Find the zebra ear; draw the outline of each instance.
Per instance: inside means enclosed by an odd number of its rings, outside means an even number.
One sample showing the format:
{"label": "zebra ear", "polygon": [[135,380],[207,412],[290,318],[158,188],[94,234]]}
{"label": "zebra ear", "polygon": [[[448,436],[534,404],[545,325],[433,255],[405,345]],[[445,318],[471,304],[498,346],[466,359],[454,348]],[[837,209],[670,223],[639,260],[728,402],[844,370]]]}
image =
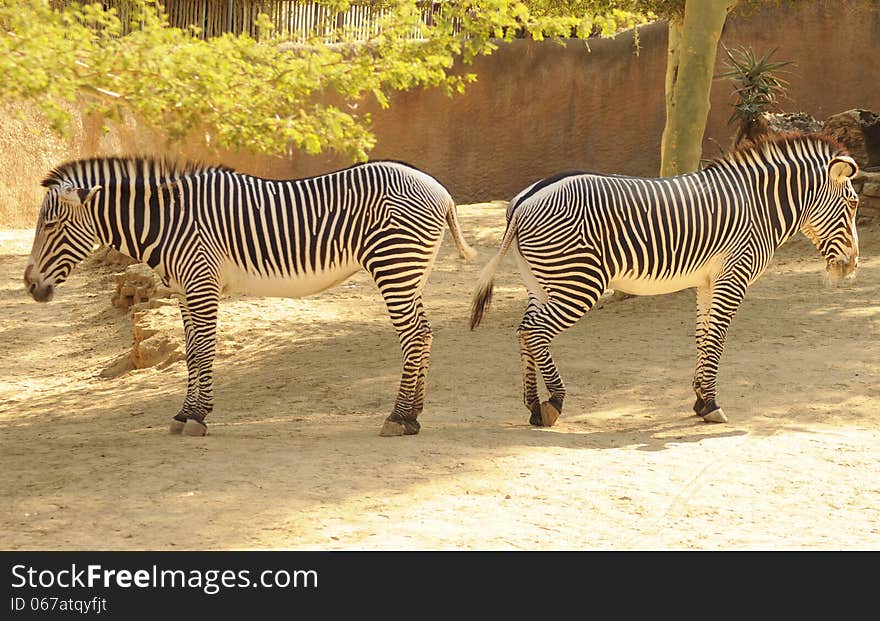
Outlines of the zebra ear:
{"label": "zebra ear", "polygon": [[61,193],[61,197],[67,202],[82,206],[86,205],[103,186],[98,185],[90,188],[71,188],[66,190]]}
{"label": "zebra ear", "polygon": [[851,178],[857,174],[859,170],[858,165],[853,158],[846,156],[837,156],[829,163],[829,175],[832,180],[837,183],[843,183],[846,179]]}

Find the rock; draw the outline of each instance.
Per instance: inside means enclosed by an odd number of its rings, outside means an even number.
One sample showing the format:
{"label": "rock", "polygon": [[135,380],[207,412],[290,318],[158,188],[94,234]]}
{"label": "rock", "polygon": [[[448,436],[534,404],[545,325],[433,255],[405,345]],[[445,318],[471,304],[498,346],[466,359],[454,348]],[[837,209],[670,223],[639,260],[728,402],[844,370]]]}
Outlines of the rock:
{"label": "rock", "polygon": [[99,376],[106,378],[115,378],[132,370],[152,367],[164,368],[173,363],[185,359],[184,340],[182,332],[182,324],[175,300],[151,300],[141,305],[132,306],[132,345],[129,351],[109,362]]}
{"label": "rock", "polygon": [[858,211],[858,216],[859,220],[869,219],[875,221],[880,220],[880,197],[861,196]]}
{"label": "rock", "polygon": [[733,148],[738,148],[745,144],[759,140],[767,136],[803,132],[808,133],[813,133],[821,131],[822,123],[804,112],[784,113],[765,113],[760,114],[754,121],[750,123],[739,133],[734,137]]}
{"label": "rock", "polygon": [[161,283],[160,277],[147,265],[143,263],[137,263],[127,266],[125,271],[113,276],[117,286],[116,291],[111,300],[112,305],[125,310],[130,309],[133,304],[144,303],[157,296],[157,292],[170,293]]}
{"label": "rock", "polygon": [[138,369],[162,365],[166,365],[185,358],[178,343],[174,342],[168,334],[157,333],[139,342],[135,341],[131,356],[133,367]]}
{"label": "rock", "polygon": [[130,371],[134,368],[131,353],[128,352],[113,359],[99,374],[100,377],[106,379],[116,378]]}
{"label": "rock", "polygon": [[824,124],[824,132],[839,141],[844,145],[862,169],[880,166],[880,115],[868,110],[858,109],[853,109],[829,117]]}
{"label": "rock", "polygon": [[98,264],[121,268],[137,263],[137,261],[127,255],[123,254],[109,246],[101,246],[91,255],[90,260]]}
{"label": "rock", "polygon": [[861,194],[866,178],[864,171],[860,170],[858,174],[851,179],[852,185],[856,192]]}
{"label": "rock", "polygon": [[[177,326],[182,326],[178,310],[175,305],[169,304],[134,312],[132,316],[133,326],[133,342],[131,356],[133,367],[137,369],[158,366],[164,366],[185,358],[182,334],[178,334]],[[175,326],[174,330],[169,329],[169,326]]]}
{"label": "rock", "polygon": [[876,219],[880,218],[880,171],[868,171],[861,169],[857,175],[852,179],[853,187],[859,194],[860,198],[859,211],[859,220],[872,219]]}
{"label": "rock", "polygon": [[823,124],[812,116],[802,112],[795,112],[793,113],[765,113],[761,115],[764,124],[768,132],[779,133],[790,133],[799,132],[814,133],[822,130]]}
{"label": "rock", "polygon": [[177,300],[172,299],[156,297],[145,302],[134,303],[130,308],[133,313],[140,311],[158,308],[166,306],[177,306]]}
{"label": "rock", "polygon": [[880,181],[873,181],[871,182],[865,182],[861,188],[860,193],[862,197],[880,197]]}

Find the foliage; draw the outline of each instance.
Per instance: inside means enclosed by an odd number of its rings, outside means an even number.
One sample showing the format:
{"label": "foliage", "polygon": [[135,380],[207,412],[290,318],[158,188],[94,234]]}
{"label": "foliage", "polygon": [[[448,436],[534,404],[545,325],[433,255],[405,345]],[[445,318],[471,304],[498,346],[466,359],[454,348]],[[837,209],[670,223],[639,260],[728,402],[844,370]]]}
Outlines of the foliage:
{"label": "foliage", "polygon": [[572,31],[572,35],[584,38],[591,36],[613,36],[622,30],[629,29],[656,19],[657,15],[647,8],[643,9],[638,5],[650,5],[655,3],[647,2],[610,2],[606,0],[524,0],[532,16],[546,18],[574,18],[578,21]]}
{"label": "foliage", "polygon": [[[329,149],[363,160],[376,141],[362,103],[369,97],[385,108],[393,91],[432,86],[451,94],[460,93],[477,76],[453,65],[457,59],[467,64],[525,30],[533,38],[568,36],[574,29],[594,27],[587,11],[575,16],[539,9],[540,0],[528,5],[515,0],[467,0],[444,4],[430,26],[422,25],[416,4],[410,0],[381,0],[380,28],[370,39],[357,41],[344,29],[335,30],[333,45],[325,42],[326,28],[335,29],[335,22],[298,39],[281,39],[266,16],[258,18],[259,42],[245,33],[201,40],[190,31],[170,27],[158,0],[126,0],[122,11],[103,9],[101,3],[50,2],[46,0],[0,0],[0,99],[34,101],[55,130],[63,133],[69,122],[69,102],[84,101],[87,109],[112,121],[129,111],[173,140],[200,140],[211,146],[274,154],[286,154],[295,148],[314,154]],[[599,30],[605,35],[634,21],[634,16],[612,11],[600,15]],[[325,0],[335,11],[348,8],[348,0]],[[606,2],[582,2],[585,11],[594,3],[605,11]],[[421,28],[421,39],[410,35]]]}
{"label": "foliage", "polygon": [[611,16],[615,14],[624,15],[644,15],[651,14],[666,19],[683,15],[685,0],[525,0],[531,10],[544,14],[561,15],[584,15]]}
{"label": "foliage", "polygon": [[[588,4],[591,10],[598,14],[608,13],[615,10],[639,14],[646,14],[650,13],[662,19],[672,21],[681,21],[684,16],[686,0],[582,0],[580,4]],[[777,6],[790,5],[806,2],[812,2],[816,0],[737,0],[735,9],[738,14],[747,14],[765,7],[771,3]],[[560,3],[567,2],[571,0],[541,0],[551,3]],[[571,4],[578,4],[574,0]]]}
{"label": "foliage", "polygon": [[738,142],[745,137],[751,137],[759,123],[761,115],[772,110],[780,95],[784,95],[788,82],[779,76],[783,67],[792,64],[790,60],[774,62],[770,60],[775,50],[758,57],[752,49],[744,47],[732,49],[723,47],[728,60],[725,64],[726,70],[716,77],[731,80],[735,85],[733,91],[736,101],[733,105],[733,112],[728,121],[729,124],[738,123],[738,132],[734,142]]}

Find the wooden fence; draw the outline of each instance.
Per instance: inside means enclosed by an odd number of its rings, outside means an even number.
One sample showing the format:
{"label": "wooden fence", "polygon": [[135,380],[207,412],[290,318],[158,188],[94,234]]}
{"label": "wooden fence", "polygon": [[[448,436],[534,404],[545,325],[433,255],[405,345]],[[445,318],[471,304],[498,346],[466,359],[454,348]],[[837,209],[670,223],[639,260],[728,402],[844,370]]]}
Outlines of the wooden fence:
{"label": "wooden fence", "polygon": [[[294,38],[317,36],[328,42],[336,41],[339,31],[344,31],[351,38],[364,40],[378,33],[381,27],[381,21],[386,12],[381,3],[367,0],[352,2],[348,10],[344,12],[336,12],[326,5],[310,0],[160,0],[172,26],[185,29],[194,26],[198,29],[198,36],[202,38],[216,37],[226,33],[240,34],[246,33],[255,38],[261,37],[257,27],[257,17],[262,13],[267,14],[275,26],[277,35]],[[417,3],[421,11],[422,24],[433,25],[434,16],[440,9],[442,2],[437,0],[425,0]],[[115,8],[124,22],[128,22],[130,0],[98,0],[106,8]],[[89,0],[53,0],[52,5],[58,7],[77,3],[81,4]],[[415,28],[410,34],[413,39],[422,37],[421,28]]]}

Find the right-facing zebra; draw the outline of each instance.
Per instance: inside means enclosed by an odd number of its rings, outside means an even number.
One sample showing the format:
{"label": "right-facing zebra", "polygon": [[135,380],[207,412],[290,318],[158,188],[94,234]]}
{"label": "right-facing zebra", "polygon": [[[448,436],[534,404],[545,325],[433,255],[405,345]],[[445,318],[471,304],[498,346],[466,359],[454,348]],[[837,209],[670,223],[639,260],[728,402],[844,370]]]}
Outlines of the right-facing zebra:
{"label": "right-facing zebra", "polygon": [[[494,275],[504,254],[513,246],[530,299],[518,332],[523,369],[523,398],[534,426],[552,426],[562,411],[565,389],[548,347],[554,337],[582,317],[608,288],[637,295],[664,294],[695,287],[697,291],[697,361],[693,384],[696,400],[693,410],[707,422],[728,421],[716,400],[716,377],[727,331],[748,287],[762,275],[777,248],[800,229],[825,257],[828,276],[838,279],[851,275],[858,266],[858,239],[855,222],[858,197],[850,181],[859,168],[840,144],[822,136],[796,135],[762,141],[737,151],[695,173],[668,178],[641,178],[583,173],[568,173],[539,181],[512,198],[507,210],[507,227],[498,253],[483,270],[471,307],[470,325],[473,330],[480,322],[491,299]],[[551,396],[541,403],[537,391],[536,366]]]}

